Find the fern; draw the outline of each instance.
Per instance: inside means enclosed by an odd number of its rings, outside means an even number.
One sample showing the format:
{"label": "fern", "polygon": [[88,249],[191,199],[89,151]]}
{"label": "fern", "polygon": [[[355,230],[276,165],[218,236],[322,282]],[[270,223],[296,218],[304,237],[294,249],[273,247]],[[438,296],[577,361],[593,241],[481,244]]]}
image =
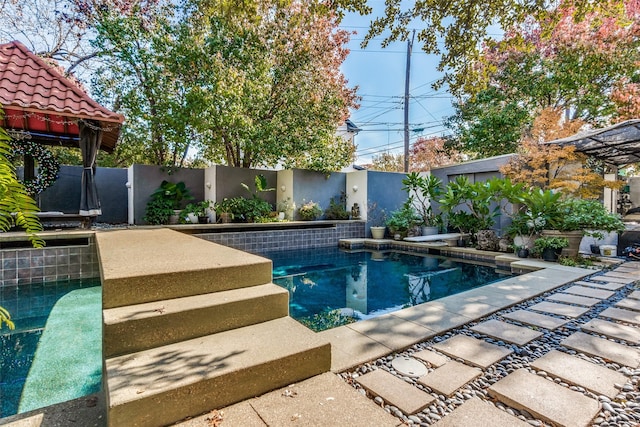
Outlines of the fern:
{"label": "fern", "polygon": [[[9,230],[14,224],[26,231],[31,244],[35,247],[42,247],[46,242],[35,233],[43,230],[36,213],[39,210],[35,201],[27,194],[26,190],[17,177],[15,169],[8,157],[10,153],[9,136],[4,128],[0,127],[0,231],[4,232]],[[9,329],[14,329],[14,325],[7,310],[0,306],[0,330],[5,323]],[[0,107],[0,120],[5,115]]]}
{"label": "fern", "polygon": [[[30,241],[34,247],[41,247],[46,244],[36,233],[42,230],[42,226],[36,214],[39,210],[35,201],[27,194],[26,190],[17,177],[15,169],[13,165],[8,158],[8,154],[10,153],[9,136],[5,130],[0,127],[0,231],[8,231],[14,224],[19,227],[25,230],[28,235]],[[4,114],[0,108],[0,119]]]}

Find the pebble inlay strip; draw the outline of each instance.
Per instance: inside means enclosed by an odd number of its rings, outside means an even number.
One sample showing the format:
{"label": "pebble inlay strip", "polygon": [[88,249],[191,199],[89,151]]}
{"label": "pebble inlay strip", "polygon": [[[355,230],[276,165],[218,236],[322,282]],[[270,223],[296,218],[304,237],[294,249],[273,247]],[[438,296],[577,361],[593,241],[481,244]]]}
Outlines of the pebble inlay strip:
{"label": "pebble inlay strip", "polygon": [[[590,425],[598,427],[633,427],[640,424],[640,368],[624,366],[596,356],[587,355],[561,345],[562,341],[581,329],[581,325],[599,317],[600,313],[631,294],[640,295],[640,286],[631,283],[614,290],[613,295],[571,319],[559,314],[544,312],[545,316],[555,318],[566,323],[553,330],[548,330],[519,321],[522,311],[528,311],[533,306],[541,303],[551,295],[576,285],[572,282],[557,289],[439,335],[405,350],[364,364],[339,375],[362,393],[367,393],[355,380],[360,376],[379,369],[389,372],[416,388],[430,394],[436,399],[431,405],[412,415],[403,414],[398,408],[385,402],[379,396],[370,396],[376,403],[408,425],[428,426],[443,420],[457,408],[471,399],[479,399],[532,426],[549,427],[550,423],[535,417],[524,409],[519,410],[488,396],[488,388],[515,371],[522,369],[568,389],[598,401],[601,408]],[[433,390],[420,383],[417,378],[403,377],[393,370],[390,362],[397,356],[425,355],[425,351],[436,353],[434,345],[456,336],[466,336],[499,346],[513,353],[483,369],[480,377],[463,386],[448,397]],[[624,384],[614,384],[619,393],[612,399],[604,395],[597,395],[580,386],[569,384],[562,379],[532,368],[532,363],[552,350],[557,350],[624,375],[627,380]],[[501,320],[542,332],[542,336],[522,346],[487,337],[470,329],[482,321]],[[625,341],[600,335],[595,335],[614,343],[630,345]],[[625,269],[634,268],[640,274],[640,263],[625,263]],[[579,284],[594,283],[601,274],[585,279]],[[640,329],[639,325],[612,320],[623,325]],[[428,372],[433,372],[435,366],[428,364]],[[509,313],[519,313],[512,320]],[[447,357],[439,356],[438,363]],[[570,306],[580,310],[584,307]],[[461,358],[457,362],[466,363]]]}

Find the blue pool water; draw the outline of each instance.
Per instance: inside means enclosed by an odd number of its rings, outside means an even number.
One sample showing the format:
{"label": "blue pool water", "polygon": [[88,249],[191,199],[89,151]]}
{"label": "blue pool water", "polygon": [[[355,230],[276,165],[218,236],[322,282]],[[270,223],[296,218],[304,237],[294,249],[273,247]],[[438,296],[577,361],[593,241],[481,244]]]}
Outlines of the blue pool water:
{"label": "blue pool water", "polygon": [[388,251],[378,252],[345,252],[335,248],[262,253],[273,261],[274,282],[290,292],[290,316],[314,330],[319,331],[360,320],[366,319],[422,303],[458,293],[504,279],[506,275],[495,272],[495,266],[481,265],[439,256]]}
{"label": "blue pool water", "polygon": [[[8,330],[5,325],[0,331],[0,418],[17,413],[25,384],[33,363],[37,348],[52,310],[59,300],[77,290],[94,287],[100,284],[99,279],[75,280],[4,287],[0,288],[0,305],[10,311],[16,330]],[[46,352],[51,354],[52,359],[65,353],[83,352],[80,341],[87,337],[75,332],[73,336],[75,343],[68,341],[53,344],[59,348],[51,348]],[[74,315],[69,313],[62,320],[63,328],[73,333],[76,328],[84,326],[78,324]],[[100,377],[92,379],[92,384],[85,384],[85,395],[100,390]],[[101,335],[100,330],[87,332],[92,335]],[[99,309],[95,314],[97,320],[102,317]],[[43,355],[43,363],[47,364],[46,355]],[[53,394],[64,395],[61,390]],[[85,352],[84,361],[90,358]],[[101,369],[100,363],[94,369]]]}

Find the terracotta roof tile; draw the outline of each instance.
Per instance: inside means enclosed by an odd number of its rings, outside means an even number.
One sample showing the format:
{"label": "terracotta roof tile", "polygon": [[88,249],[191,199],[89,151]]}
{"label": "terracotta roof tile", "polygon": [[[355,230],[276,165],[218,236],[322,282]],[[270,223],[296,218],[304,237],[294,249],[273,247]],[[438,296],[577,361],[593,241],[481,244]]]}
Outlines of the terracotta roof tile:
{"label": "terracotta roof tile", "polygon": [[26,109],[35,109],[55,112],[65,116],[71,115],[80,118],[90,118],[102,121],[122,123],[123,117],[105,108],[92,99],[72,82],[31,52],[21,43],[17,41],[0,45],[0,86],[4,89],[0,94],[0,102],[5,106],[14,106]]}
{"label": "terracotta roof tile", "polygon": [[23,44],[17,41],[4,44],[0,44],[0,102],[5,110],[45,113],[70,119],[90,119],[97,120],[106,124],[114,124],[111,131],[105,133],[105,141],[111,150],[115,147],[120,124],[124,121],[124,117],[107,109],[89,97],[86,93],[53,67],[27,49]]}

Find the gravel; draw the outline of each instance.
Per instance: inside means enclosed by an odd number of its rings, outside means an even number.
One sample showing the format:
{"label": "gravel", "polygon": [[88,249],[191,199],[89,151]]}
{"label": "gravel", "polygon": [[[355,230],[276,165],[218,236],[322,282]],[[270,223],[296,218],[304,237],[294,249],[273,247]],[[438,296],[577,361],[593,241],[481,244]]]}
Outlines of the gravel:
{"label": "gravel", "polygon": [[[480,322],[499,318],[501,314],[529,307],[542,301],[548,296],[574,285],[569,283],[557,289],[439,335],[399,352],[378,359],[342,373],[341,377],[361,391],[361,386],[350,379],[377,369],[384,369],[429,393],[436,398],[435,402],[417,414],[404,414],[396,408],[387,406],[381,397],[372,397],[377,405],[382,406],[406,424],[428,426],[440,420],[467,400],[476,397],[493,404],[498,408],[537,427],[550,426],[548,422],[536,418],[528,412],[511,407],[488,396],[487,388],[515,370],[524,368],[542,377],[599,401],[601,405],[601,410],[592,421],[592,426],[602,427],[613,426],[636,426],[640,421],[640,369],[635,369],[608,362],[598,357],[589,356],[560,346],[561,341],[579,329],[581,325],[598,316],[601,311],[615,303],[639,287],[633,284],[627,285],[619,290],[610,298],[596,305],[578,319],[574,319],[554,331],[541,330],[544,335],[522,347],[486,337],[469,329]],[[418,384],[415,378],[402,377],[391,368],[391,361],[398,356],[410,356],[414,353],[426,349],[433,350],[432,345],[459,334],[475,337],[497,345],[513,348],[514,353],[484,370],[481,376],[461,388],[450,397],[443,396],[424,386]],[[530,367],[533,361],[554,349],[573,355],[588,361],[620,372],[627,376],[628,381],[619,387],[620,393],[613,399],[595,395],[581,387],[568,384],[544,371],[537,371]],[[515,321],[499,319],[520,326],[528,326]],[[627,343],[614,339],[603,337],[613,342]]]}

